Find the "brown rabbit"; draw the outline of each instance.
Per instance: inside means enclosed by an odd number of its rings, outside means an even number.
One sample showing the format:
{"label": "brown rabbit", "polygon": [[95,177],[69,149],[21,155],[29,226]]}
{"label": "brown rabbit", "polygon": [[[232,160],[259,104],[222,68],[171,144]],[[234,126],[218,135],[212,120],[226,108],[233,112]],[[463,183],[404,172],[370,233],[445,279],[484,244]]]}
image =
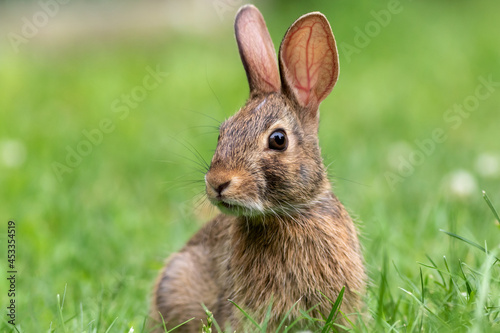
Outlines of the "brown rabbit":
{"label": "brown rabbit", "polygon": [[201,320],[206,317],[202,304],[212,311],[217,322],[239,332],[252,330],[246,324],[240,311],[227,300],[232,300],[259,321],[263,321],[270,303],[272,308],[267,331],[276,330],[290,309],[289,322],[301,316],[300,310],[307,310],[318,304],[311,316],[329,315],[331,305],[319,292],[335,300],[342,287],[346,287],[341,310],[348,315],[361,306],[361,297],[365,284],[363,261],[356,229],[346,210],[332,192],[322,160],[318,143],[319,103],[329,95],[337,80],[339,64],[335,41],[328,20],[319,12],[309,13],[299,18],[287,31],[279,49],[279,72],[274,47],[261,14],[254,6],[246,5],[239,10],[235,22],[235,32],[240,54],[250,86],[250,96],[244,107],[221,125],[218,144],[205,179],[208,199],[223,212],[198,232],[181,251],[172,255],[159,276],[154,293],[151,313],[157,323],[165,320],[167,328],[171,328],[193,317],[197,318],[178,328],[177,332],[200,332]]}

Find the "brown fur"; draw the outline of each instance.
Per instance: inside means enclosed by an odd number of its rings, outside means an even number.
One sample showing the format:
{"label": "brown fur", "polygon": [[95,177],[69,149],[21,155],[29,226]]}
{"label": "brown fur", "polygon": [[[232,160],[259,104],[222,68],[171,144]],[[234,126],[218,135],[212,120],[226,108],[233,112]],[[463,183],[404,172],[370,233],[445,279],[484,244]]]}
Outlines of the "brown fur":
{"label": "brown fur", "polygon": [[[201,320],[206,318],[202,304],[212,311],[217,322],[224,327],[228,325],[239,332],[250,330],[245,325],[240,311],[227,301],[230,299],[250,313],[258,321],[263,321],[268,305],[273,304],[268,330],[276,329],[297,300],[298,304],[291,312],[288,320],[292,321],[300,316],[300,311],[319,305],[311,315],[319,317],[321,313],[328,315],[331,305],[319,292],[334,300],[342,287],[346,288],[342,308],[347,315],[362,306],[360,294],[364,291],[365,279],[362,256],[355,226],[343,206],[332,193],[321,157],[317,136],[318,120],[318,105],[332,89],[338,74],[338,62],[334,39],[325,17],[318,13],[307,14],[293,24],[285,36],[282,45],[288,45],[286,55],[280,51],[281,84],[274,81],[278,74],[259,70],[273,68],[276,61],[270,54],[270,38],[261,15],[254,6],[244,6],[237,15],[236,25],[238,44],[251,89],[249,100],[241,110],[221,125],[219,141],[206,177],[207,196],[223,213],[204,226],[179,252],[171,256],[158,278],[154,292],[151,313],[156,322],[161,322],[160,312],[169,329],[193,317],[197,318],[180,328],[177,332],[200,332]],[[271,149],[268,145],[269,136],[276,130],[285,131],[288,142],[287,149],[280,151]],[[298,57],[292,49],[302,46],[308,53],[311,46],[322,59]],[[261,55],[249,50],[255,42],[268,45],[257,45],[256,50],[267,50]],[[241,42],[248,33],[252,36],[252,42]],[[304,80],[310,87],[304,90]]]}

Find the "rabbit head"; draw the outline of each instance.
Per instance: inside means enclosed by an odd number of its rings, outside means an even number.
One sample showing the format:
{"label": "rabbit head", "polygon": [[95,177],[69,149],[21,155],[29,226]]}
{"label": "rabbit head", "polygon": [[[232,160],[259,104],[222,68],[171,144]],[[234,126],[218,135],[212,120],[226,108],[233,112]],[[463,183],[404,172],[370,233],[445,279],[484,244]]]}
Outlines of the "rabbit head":
{"label": "rabbit head", "polygon": [[279,71],[273,44],[261,13],[254,6],[248,5],[240,8],[235,21],[235,33],[241,58],[246,72],[251,96],[240,110],[221,125],[217,147],[205,178],[207,195],[211,202],[225,213],[249,217],[271,214],[289,214],[310,205],[330,188],[318,145],[319,104],[331,91],[338,78],[338,57],[335,41],[326,17],[318,12],[306,14],[293,23],[286,33],[279,50]]}

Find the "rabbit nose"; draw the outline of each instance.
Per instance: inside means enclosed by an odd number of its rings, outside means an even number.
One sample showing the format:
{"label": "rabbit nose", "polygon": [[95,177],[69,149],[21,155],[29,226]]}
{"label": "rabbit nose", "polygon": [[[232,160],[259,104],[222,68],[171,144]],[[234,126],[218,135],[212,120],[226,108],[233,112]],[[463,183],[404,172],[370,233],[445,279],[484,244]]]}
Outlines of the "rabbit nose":
{"label": "rabbit nose", "polygon": [[231,181],[232,180],[229,180],[224,183],[219,185],[216,189],[217,192],[219,196],[221,195],[225,188],[226,189],[228,187]]}
{"label": "rabbit nose", "polygon": [[209,194],[211,193],[212,195],[217,197],[221,197],[223,192],[228,188],[231,183],[231,178],[224,177],[220,177],[220,175],[211,173],[208,173],[206,176],[207,190]]}

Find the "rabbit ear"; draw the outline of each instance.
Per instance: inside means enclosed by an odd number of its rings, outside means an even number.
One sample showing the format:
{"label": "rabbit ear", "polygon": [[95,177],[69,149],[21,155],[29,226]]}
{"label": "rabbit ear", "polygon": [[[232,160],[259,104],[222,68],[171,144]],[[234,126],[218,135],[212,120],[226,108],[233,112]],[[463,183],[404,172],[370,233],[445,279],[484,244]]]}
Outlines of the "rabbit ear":
{"label": "rabbit ear", "polygon": [[246,72],[251,94],[260,93],[278,92],[281,88],[281,84],[276,59],[275,49],[263,18],[261,14],[257,8],[251,5],[246,5],[241,7],[236,16],[235,23],[235,33],[241,58]]}
{"label": "rabbit ear", "polygon": [[328,96],[337,81],[339,68],[338,55],[335,40],[329,23],[325,16],[319,12],[315,12],[304,15],[294,22],[285,35],[280,47],[279,57],[281,76],[285,94],[297,101],[299,105],[309,110],[315,118],[320,102]]}

